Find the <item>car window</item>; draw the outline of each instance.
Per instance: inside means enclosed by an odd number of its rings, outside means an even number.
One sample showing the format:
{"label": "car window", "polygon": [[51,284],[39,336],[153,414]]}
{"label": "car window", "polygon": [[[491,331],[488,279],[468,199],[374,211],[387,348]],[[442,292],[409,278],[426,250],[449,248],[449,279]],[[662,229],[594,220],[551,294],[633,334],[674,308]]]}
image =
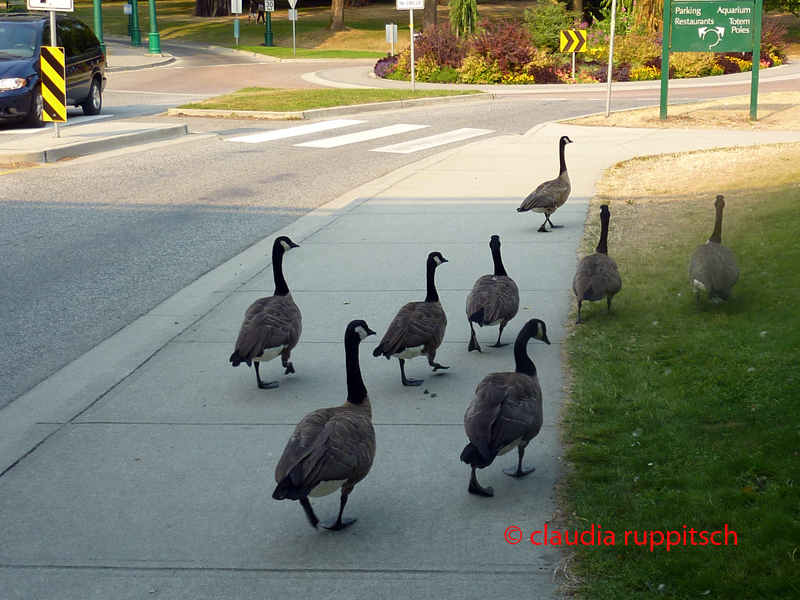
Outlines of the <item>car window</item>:
{"label": "car window", "polygon": [[70,57],[78,55],[74,32],[74,22],[69,20],[57,21],[57,35],[59,39],[59,45],[64,47],[65,56]]}
{"label": "car window", "polygon": [[99,42],[90,28],[80,21],[73,21],[73,29],[72,33],[76,54],[83,54],[93,52],[96,48],[99,52]]}
{"label": "car window", "polygon": [[37,29],[34,25],[19,23],[0,23],[0,60],[6,60],[20,58],[30,58],[35,55],[37,43],[36,44]]}
{"label": "car window", "polygon": [[[46,25],[43,30],[42,35],[43,39],[42,44],[44,46],[50,46],[50,30],[49,25]],[[57,30],[57,41],[56,46],[60,47],[64,47],[64,44],[61,38],[61,32]]]}

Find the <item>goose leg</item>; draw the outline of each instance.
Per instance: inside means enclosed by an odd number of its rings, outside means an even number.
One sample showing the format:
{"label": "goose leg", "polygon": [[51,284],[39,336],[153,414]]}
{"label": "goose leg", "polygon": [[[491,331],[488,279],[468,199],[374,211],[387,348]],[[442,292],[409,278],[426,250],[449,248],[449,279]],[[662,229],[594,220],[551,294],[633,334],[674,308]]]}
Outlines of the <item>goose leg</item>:
{"label": "goose leg", "polygon": [[282,361],[282,365],[285,369],[285,374],[295,373],[293,365],[290,361],[290,357],[291,353],[289,350],[284,350],[281,354]]}
{"label": "goose leg", "polygon": [[611,302],[612,298],[610,297],[608,297],[607,300],[607,312],[610,313]]}
{"label": "goose leg", "polygon": [[260,363],[256,361],[252,364],[254,364],[258,387],[260,389],[273,389],[279,387],[278,381],[266,382],[262,381],[260,374],[259,367]]}
{"label": "goose leg", "polygon": [[468,488],[468,492],[472,494],[479,495],[487,497],[494,497],[493,488],[489,487],[485,488],[480,485],[477,480],[476,475],[476,468],[472,466],[472,471],[470,480]]}
{"label": "goose leg", "polygon": [[505,323],[501,323],[499,329],[499,333],[497,341],[494,345],[490,345],[490,347],[497,348],[503,347],[508,345],[507,343],[503,344],[500,342],[503,330],[504,329],[506,324]]}
{"label": "goose leg", "polygon": [[546,223],[549,223],[552,229],[553,228],[562,228],[563,226],[561,225],[555,226],[549,218],[549,215],[546,215]]}
{"label": "goose leg", "polygon": [[302,497],[299,501],[305,512],[307,517],[313,528],[316,528],[319,522],[307,497]]}
{"label": "goose leg", "polygon": [[433,368],[434,372],[440,369],[449,369],[449,367],[448,366],[444,366],[439,364],[434,361],[435,356],[435,352],[433,355],[428,355],[428,359],[429,365]]}
{"label": "goose leg", "polygon": [[548,219],[547,215],[545,221],[538,230],[538,232],[548,232],[550,231],[546,229],[546,225],[549,221],[549,217]]}
{"label": "goose leg", "polygon": [[578,313],[577,324],[582,324],[583,322],[581,318],[581,308],[582,302],[580,299],[578,302]]}
{"label": "goose leg", "polygon": [[406,377],[405,372],[405,359],[399,359],[401,375],[402,382],[404,386],[419,386],[425,380],[420,380],[410,379]]}
{"label": "goose leg", "polygon": [[518,466],[515,468],[511,468],[503,469],[503,472],[508,475],[519,478],[527,475],[533,472],[536,468],[524,469],[522,466],[522,462],[524,454],[525,447],[521,445],[518,448],[518,456],[519,454]]}
{"label": "goose leg", "polygon": [[469,343],[468,352],[473,352],[471,351],[476,350],[482,353],[480,345],[477,340],[476,335],[474,330],[474,326],[472,321],[470,321],[471,335],[470,341]]}
{"label": "goose leg", "polygon": [[695,293],[696,297],[696,300],[697,310],[699,314],[701,312],[700,303],[700,295],[699,291]]}
{"label": "goose leg", "polygon": [[358,519],[354,518],[343,518],[342,515],[349,495],[342,493],[340,501],[340,510],[336,519],[330,519],[320,523],[319,526],[325,529],[336,531],[352,525]]}

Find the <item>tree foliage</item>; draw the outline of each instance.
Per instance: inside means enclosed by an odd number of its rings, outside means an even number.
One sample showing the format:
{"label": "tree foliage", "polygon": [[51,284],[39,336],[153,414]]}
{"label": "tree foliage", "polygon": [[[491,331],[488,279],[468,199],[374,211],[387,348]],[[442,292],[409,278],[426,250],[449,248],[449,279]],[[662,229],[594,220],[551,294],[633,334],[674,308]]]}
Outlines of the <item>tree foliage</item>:
{"label": "tree foliage", "polygon": [[453,30],[456,35],[462,37],[473,33],[478,16],[477,5],[477,0],[450,0],[450,8],[449,19]]}

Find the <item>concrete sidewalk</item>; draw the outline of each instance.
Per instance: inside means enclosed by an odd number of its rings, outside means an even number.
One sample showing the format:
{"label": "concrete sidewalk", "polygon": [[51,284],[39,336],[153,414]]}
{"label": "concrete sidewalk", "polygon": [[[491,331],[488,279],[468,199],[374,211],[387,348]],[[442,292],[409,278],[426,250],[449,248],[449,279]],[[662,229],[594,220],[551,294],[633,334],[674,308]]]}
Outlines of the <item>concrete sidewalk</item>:
{"label": "concrete sidewalk", "polygon": [[[273,293],[269,255],[274,235],[221,265],[0,411],[0,597],[7,598],[315,598],[554,598],[559,581],[551,582],[561,556],[557,548],[531,545],[526,539],[548,521],[556,507],[553,486],[560,472],[557,421],[563,382],[559,348],[565,334],[577,248],[596,181],[607,166],[635,156],[746,144],[800,141],[800,132],[687,131],[585,128],[547,123],[522,136],[495,137],[438,154],[380,178],[308,214],[280,232],[301,245],[284,258],[285,276],[304,317],[304,333],[292,357],[297,373],[285,377],[278,363],[265,363],[263,375],[281,381],[278,390],[257,390],[252,369],[231,367],[228,361],[245,308],[256,298]],[[372,472],[352,493],[345,513],[359,521],[345,532],[312,531],[298,503],[272,501],[274,467],[296,423],[312,409],[341,404],[346,396],[342,337],[347,321],[362,317],[381,335],[401,304],[425,297],[424,262],[433,249],[451,260],[437,271],[437,285],[451,324],[436,360],[452,369],[434,374],[422,358],[408,363],[408,376],[426,379],[420,388],[403,388],[397,363],[371,357],[378,340],[371,338],[361,347],[362,371],[373,403],[378,449]],[[466,440],[461,419],[479,380],[490,372],[514,369],[512,346],[468,354],[469,330],[464,313],[464,301],[476,277],[491,271],[490,235],[501,235],[505,267],[521,288],[522,308],[503,336],[510,342],[530,317],[545,319],[552,346],[531,342],[528,351],[538,368],[545,400],[545,425],[525,456],[537,472],[519,481],[500,473],[516,459],[507,455],[481,473],[481,484],[495,487],[491,500],[467,494],[469,468],[458,460]],[[566,148],[573,189],[569,202],[552,217],[565,227],[545,236],[536,232],[542,216],[516,213],[515,208],[536,185],[558,173],[557,139],[567,133],[575,143]],[[312,500],[319,517],[328,518],[338,511],[338,495]],[[504,530],[515,524],[524,538],[517,546],[504,542]],[[497,330],[479,331],[481,342],[492,342]]]}

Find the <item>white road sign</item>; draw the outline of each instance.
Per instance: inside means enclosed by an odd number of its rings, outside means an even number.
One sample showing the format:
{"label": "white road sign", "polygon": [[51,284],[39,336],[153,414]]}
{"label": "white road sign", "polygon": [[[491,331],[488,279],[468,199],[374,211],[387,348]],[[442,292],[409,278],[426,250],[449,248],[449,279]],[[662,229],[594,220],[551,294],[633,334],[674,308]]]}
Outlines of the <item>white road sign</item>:
{"label": "white road sign", "polygon": [[397,10],[423,10],[425,5],[424,0],[396,0],[396,6]]}
{"label": "white road sign", "polygon": [[31,10],[58,11],[73,12],[74,10],[73,0],[27,0],[27,8]]}

